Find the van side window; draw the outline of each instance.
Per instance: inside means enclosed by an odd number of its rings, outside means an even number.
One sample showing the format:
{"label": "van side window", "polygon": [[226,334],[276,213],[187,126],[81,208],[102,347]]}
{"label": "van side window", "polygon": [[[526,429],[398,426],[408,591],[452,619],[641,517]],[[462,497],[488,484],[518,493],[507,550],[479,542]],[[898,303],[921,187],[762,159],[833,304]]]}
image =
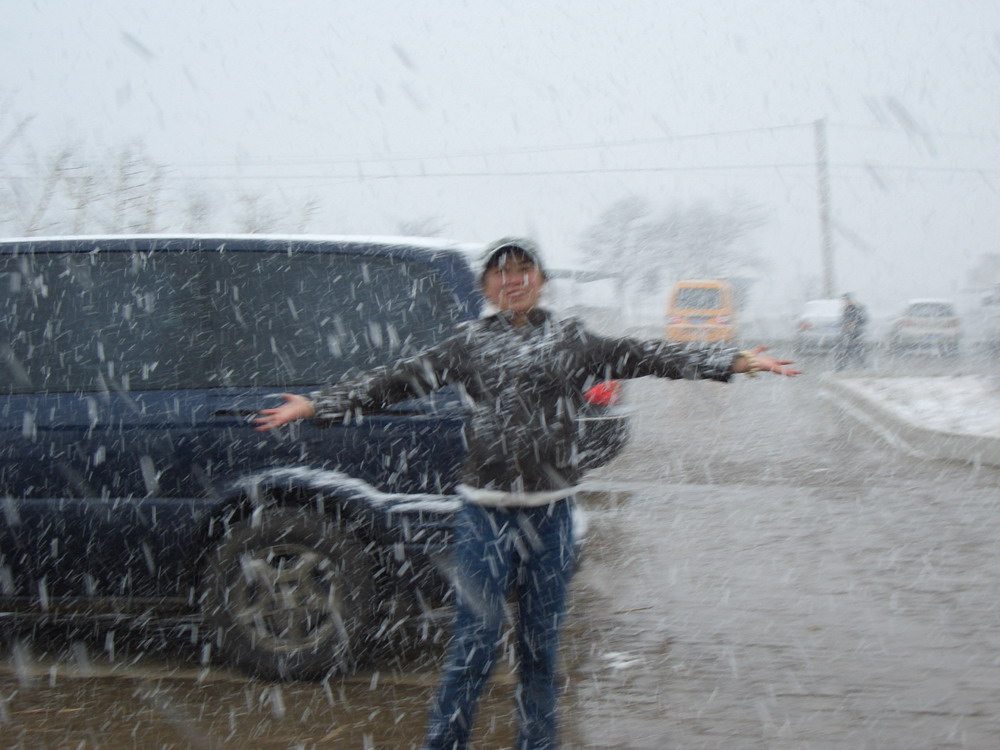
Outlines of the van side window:
{"label": "van side window", "polygon": [[430,265],[389,258],[330,253],[214,251],[39,253],[0,255],[0,372],[5,372],[0,392],[16,393],[309,386],[333,382],[349,370],[370,369],[416,352],[442,338],[461,316],[458,306]]}
{"label": "van side window", "polygon": [[212,376],[217,386],[266,386],[283,387],[324,384],[339,379],[346,371],[368,369],[413,353],[440,339],[458,320],[460,312],[429,265],[388,258],[356,255],[300,252],[290,253],[220,252],[211,291],[213,329],[218,333],[219,343]]}
{"label": "van side window", "polygon": [[197,386],[205,365],[200,361],[196,280],[186,254],[96,253],[0,255],[0,361],[6,373],[0,392],[13,393],[144,390]]}

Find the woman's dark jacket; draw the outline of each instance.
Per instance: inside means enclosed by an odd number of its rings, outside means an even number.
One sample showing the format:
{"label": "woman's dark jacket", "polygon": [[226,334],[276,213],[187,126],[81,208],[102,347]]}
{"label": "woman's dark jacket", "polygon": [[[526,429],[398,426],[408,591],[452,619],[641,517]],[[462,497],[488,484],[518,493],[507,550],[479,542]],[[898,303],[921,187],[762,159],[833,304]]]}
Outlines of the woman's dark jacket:
{"label": "woman's dark jacket", "polygon": [[463,470],[463,483],[477,488],[532,493],[577,485],[582,473],[577,464],[577,429],[575,419],[586,389],[600,381],[648,376],[729,381],[737,349],[714,346],[692,346],[671,342],[602,337],[589,331],[576,319],[557,319],[545,310],[531,310],[527,324],[516,328],[507,312],[462,324],[455,335],[411,358],[340,383],[313,395],[316,416],[321,419],[342,419],[349,410],[375,410],[406,399],[422,396],[447,384],[457,384],[472,412],[466,430],[468,457]]}

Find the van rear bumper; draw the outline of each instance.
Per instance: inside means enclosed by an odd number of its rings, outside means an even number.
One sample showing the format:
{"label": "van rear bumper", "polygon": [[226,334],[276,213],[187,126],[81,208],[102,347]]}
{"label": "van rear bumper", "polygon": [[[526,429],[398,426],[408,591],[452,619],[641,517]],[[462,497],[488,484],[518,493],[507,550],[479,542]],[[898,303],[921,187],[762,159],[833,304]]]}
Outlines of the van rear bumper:
{"label": "van rear bumper", "polygon": [[671,341],[686,342],[733,343],[736,339],[736,332],[734,326],[720,325],[685,325],[669,325],[666,329],[666,338]]}

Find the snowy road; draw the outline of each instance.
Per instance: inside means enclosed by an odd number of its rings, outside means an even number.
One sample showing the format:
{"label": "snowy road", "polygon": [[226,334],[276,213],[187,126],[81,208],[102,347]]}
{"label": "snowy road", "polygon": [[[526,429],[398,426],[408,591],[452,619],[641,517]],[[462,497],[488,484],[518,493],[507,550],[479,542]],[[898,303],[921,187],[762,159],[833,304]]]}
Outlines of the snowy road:
{"label": "snowy road", "polygon": [[[632,454],[605,472],[609,485],[632,482],[631,491],[594,510],[595,547],[610,552],[579,575],[580,611],[570,630],[581,666],[572,680],[576,741],[581,748],[993,748],[1000,737],[1000,666],[996,659],[1000,628],[995,608],[1000,594],[1000,470],[950,462],[918,460],[898,451],[817,397],[818,383],[806,378],[793,382],[738,383],[726,390],[702,384],[635,383],[629,395],[642,402]],[[675,434],[657,438],[671,424]]]}
{"label": "snowy road", "polygon": [[[598,488],[581,499],[593,516],[587,562],[577,577],[563,650],[568,687],[563,706],[565,748],[816,748],[995,748],[1000,737],[1000,622],[996,607],[1000,592],[1000,469],[910,457],[863,428],[822,396],[819,377],[792,381],[762,378],[722,384],[642,381],[628,384],[627,398],[636,408],[635,438],[627,452],[593,479]],[[422,649],[385,667],[326,684],[271,685],[200,665],[198,648],[184,642],[127,642],[101,636],[73,637],[75,657],[59,660],[41,655],[52,642],[39,638],[21,643],[0,678],[0,747],[39,747],[281,747],[416,748],[438,671],[439,649]],[[510,747],[513,685],[509,671],[500,673],[482,707],[479,749]]]}

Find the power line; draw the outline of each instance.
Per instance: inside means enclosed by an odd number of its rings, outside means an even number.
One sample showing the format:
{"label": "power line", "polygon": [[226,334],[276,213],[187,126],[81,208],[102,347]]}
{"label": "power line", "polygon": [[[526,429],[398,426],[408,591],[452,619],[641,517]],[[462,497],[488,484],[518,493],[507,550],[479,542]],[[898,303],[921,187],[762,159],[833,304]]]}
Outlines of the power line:
{"label": "power line", "polygon": [[[487,158],[623,148],[694,140],[786,131],[812,129],[815,123],[809,122],[750,128],[720,130],[609,141],[594,141],[581,143],[540,145],[514,148],[501,148],[373,156],[337,156],[330,158],[299,156],[241,161],[240,166],[250,169],[262,166],[293,166],[306,163],[314,167],[348,165],[357,168],[372,165],[478,158]],[[760,168],[774,169],[799,165],[779,165],[723,165],[718,167],[664,168],[601,168],[565,171],[513,172],[486,172],[462,173],[426,172],[404,177],[412,178],[424,175],[438,177],[525,176],[545,174],[584,174],[598,172],[687,171],[729,169],[742,170]],[[829,123],[830,128],[879,131],[901,133],[907,131],[884,125],[855,125],[848,123]],[[175,163],[176,170],[225,168],[230,169],[235,165],[231,162],[206,162]],[[977,138],[972,134],[922,133],[923,137]],[[250,176],[231,174],[216,176],[220,179],[269,179],[271,175]],[[317,175],[300,176],[290,175],[275,175],[276,179],[315,179]],[[33,164],[8,162],[10,168],[32,168]],[[366,179],[389,179],[391,176],[362,176]],[[212,179],[200,176],[192,179]],[[352,179],[345,174],[344,179]]]}
{"label": "power line", "polygon": [[[789,169],[815,169],[815,162],[804,162],[706,165],[687,166],[607,167],[521,170],[435,171],[422,171],[413,173],[369,174],[362,172],[326,175],[321,173],[293,174],[272,173],[252,175],[244,174],[197,176],[190,178],[197,180],[229,180],[252,179],[297,180],[315,179],[354,182],[369,180],[463,178],[568,176],[594,174],[621,174],[666,173],[771,171]],[[852,164],[842,164],[830,163],[830,169],[834,171],[850,170],[896,172],[922,172],[947,174],[1000,175],[1000,168],[988,169],[977,167],[862,163]]]}
{"label": "power line", "polygon": [[[292,157],[296,161],[308,161],[312,164],[321,165],[350,164],[354,165],[403,162],[408,161],[427,161],[443,159],[480,158],[606,149],[659,144],[680,141],[759,133],[812,127],[811,123],[801,124],[792,124],[744,129],[725,130],[610,141],[595,141],[583,143],[542,145],[512,148],[479,149],[475,150],[382,156],[352,157],[345,156],[328,159],[317,159],[309,157]],[[199,166],[211,166],[209,162]],[[256,162],[243,162],[248,165]]]}
{"label": "power line", "polygon": [[[416,161],[450,160],[470,158],[483,158],[621,148],[733,136],[772,133],[789,130],[805,130],[814,128],[814,124],[810,122],[751,128],[722,130],[610,141],[594,141],[581,143],[541,145],[512,148],[501,148],[375,156],[340,156],[326,159],[311,157],[286,157],[283,163],[307,162],[318,166],[346,164],[354,165],[394,163]],[[897,133],[905,133],[902,129],[886,126],[857,126],[844,123],[835,124],[831,123],[829,127],[872,130]],[[966,138],[977,138],[972,134],[923,133],[924,136]],[[177,165],[180,166],[207,167],[218,166],[231,167],[232,163],[210,162]],[[241,162],[248,166],[263,164],[274,165],[274,159]]]}
{"label": "power line", "polygon": [[957,139],[975,140],[993,143],[997,143],[1000,139],[995,132],[987,133],[973,133],[969,132],[959,133],[952,133],[940,131],[929,131],[921,129],[917,131],[910,129],[885,125],[861,125],[846,123],[839,123],[827,122],[828,128],[836,128],[845,130],[877,131],[900,134],[901,133],[910,136],[918,135],[922,138]]}
{"label": "power line", "polygon": [[[336,156],[328,159],[305,156],[284,157],[280,159],[241,160],[241,166],[292,164],[303,161],[313,165],[336,165],[345,164],[356,165],[393,163],[415,161],[449,160],[467,158],[480,158],[566,152],[571,151],[609,149],[729,136],[776,132],[786,130],[812,128],[812,123],[780,125],[752,128],[724,130],[609,141],[594,141],[581,143],[540,145],[512,148],[499,148],[458,151],[403,154],[379,156]],[[230,168],[234,165],[230,162],[192,162],[176,164],[176,168],[200,168],[223,167]],[[23,163],[12,163],[16,167],[30,167],[31,165]]]}
{"label": "power line", "polygon": [[[608,167],[518,170],[438,171],[426,171],[388,174],[359,172],[330,174],[315,172],[298,174],[266,173],[256,174],[196,175],[168,174],[176,179],[196,182],[254,180],[296,181],[317,180],[325,183],[425,179],[447,179],[551,177],[602,174],[638,174],[746,172],[754,171],[815,170],[815,162],[789,162],[780,163],[731,164],[686,166]],[[855,164],[842,164],[830,163],[830,171],[902,172],[969,175],[982,177],[1000,175],[1000,168],[861,163]],[[46,179],[46,175],[23,175],[7,175],[14,180],[37,181]]]}

